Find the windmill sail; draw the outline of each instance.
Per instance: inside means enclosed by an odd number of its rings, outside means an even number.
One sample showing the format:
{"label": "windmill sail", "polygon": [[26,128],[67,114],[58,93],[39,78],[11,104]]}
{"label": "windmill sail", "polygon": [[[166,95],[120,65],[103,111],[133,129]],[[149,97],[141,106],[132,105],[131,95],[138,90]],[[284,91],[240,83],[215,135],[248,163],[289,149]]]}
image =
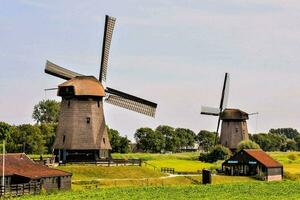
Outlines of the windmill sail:
{"label": "windmill sail", "polygon": [[220,107],[220,111],[224,111],[223,110],[227,105],[228,100],[229,86],[229,73],[225,73],[224,83],[223,86],[221,99],[219,109]]}
{"label": "windmill sail", "polygon": [[131,110],[139,113],[147,115],[153,117],[155,117],[156,107],[157,109],[157,104],[141,98],[122,92],[111,88],[106,88],[106,92],[109,94],[107,98],[105,100],[107,103]]}
{"label": "windmill sail", "polygon": [[111,17],[107,15],[106,14],[105,23],[103,39],[102,54],[101,58],[100,71],[99,80],[100,82],[105,81],[106,81],[106,77],[108,65],[109,52],[112,38],[114,26],[115,24],[116,18]]}
{"label": "windmill sail", "polygon": [[201,114],[208,115],[219,116],[220,112],[220,109],[218,108],[203,106],[201,108]]}
{"label": "windmill sail", "polygon": [[50,74],[57,77],[67,80],[71,79],[77,76],[81,76],[83,75],[72,71],[59,66],[47,60],[46,62],[45,69],[45,73]]}

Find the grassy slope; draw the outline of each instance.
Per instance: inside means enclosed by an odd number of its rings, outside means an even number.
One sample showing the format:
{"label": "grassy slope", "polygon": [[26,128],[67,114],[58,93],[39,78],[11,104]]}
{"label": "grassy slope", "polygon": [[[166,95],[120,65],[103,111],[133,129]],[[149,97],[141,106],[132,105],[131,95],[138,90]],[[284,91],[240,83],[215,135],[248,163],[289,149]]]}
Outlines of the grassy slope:
{"label": "grassy slope", "polygon": [[245,183],[228,184],[210,185],[188,186],[164,187],[130,187],[102,189],[95,189],[72,192],[61,192],[56,194],[33,196],[24,196],[19,199],[62,199],[60,200],[69,199],[75,200],[80,199],[108,199],[115,200],[137,199],[137,200],[144,199],[213,199],[226,200],[230,199],[237,200],[270,200],[268,199],[277,200],[287,199],[292,200],[300,199],[300,182],[282,181],[284,182],[277,182],[269,183],[265,182]]}
{"label": "grassy slope", "polygon": [[129,178],[133,179],[138,178],[143,178],[158,177],[163,176],[165,175],[159,172],[155,171],[154,171],[148,168],[135,166],[127,166],[111,167],[107,167],[91,165],[69,165],[65,166],[61,166],[57,168],[67,171],[73,173],[72,181],[79,180],[85,180],[106,179],[124,179]]}
{"label": "grassy slope", "polygon": [[284,170],[284,172],[287,172],[294,175],[298,175],[297,176],[300,181],[300,152],[269,152],[269,155],[278,161],[283,164]]}

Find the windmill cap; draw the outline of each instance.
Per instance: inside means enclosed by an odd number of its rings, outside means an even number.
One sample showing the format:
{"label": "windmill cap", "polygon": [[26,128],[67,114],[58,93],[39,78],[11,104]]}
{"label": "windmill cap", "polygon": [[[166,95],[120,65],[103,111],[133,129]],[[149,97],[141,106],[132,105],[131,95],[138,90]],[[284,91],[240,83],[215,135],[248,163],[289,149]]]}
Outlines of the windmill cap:
{"label": "windmill cap", "polygon": [[73,95],[78,96],[96,96],[101,97],[105,96],[105,91],[103,85],[93,76],[76,76],[76,77],[69,80],[63,83],[58,86],[58,96],[64,96],[62,89],[63,91],[66,87],[70,88],[69,87],[73,88],[73,92],[74,91]]}
{"label": "windmill cap", "polygon": [[221,119],[224,120],[248,120],[249,118],[248,113],[245,112],[239,109],[235,109],[229,108],[230,109],[225,109],[221,114]]}

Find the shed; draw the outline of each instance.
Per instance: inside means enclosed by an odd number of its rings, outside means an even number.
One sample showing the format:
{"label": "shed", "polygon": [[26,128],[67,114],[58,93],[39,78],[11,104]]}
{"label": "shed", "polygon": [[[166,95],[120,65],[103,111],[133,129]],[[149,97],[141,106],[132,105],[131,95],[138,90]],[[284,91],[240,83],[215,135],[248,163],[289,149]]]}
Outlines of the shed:
{"label": "shed", "polygon": [[[67,190],[71,189],[71,178],[72,174],[61,170],[51,168],[44,165],[37,164],[29,158],[26,154],[22,153],[9,153],[5,155],[5,166],[4,170],[5,180],[5,185],[9,186],[9,185],[30,183],[33,182],[39,182],[43,188],[47,191],[58,189],[62,189]],[[0,157],[0,173],[1,179],[3,172],[3,153]]]}
{"label": "shed", "polygon": [[269,156],[267,153],[260,149],[245,149],[238,152],[231,157],[227,160],[222,163],[222,170],[225,174],[235,176],[233,175],[240,176],[238,175],[245,176],[251,176],[258,175],[265,180],[270,181],[278,180],[282,180],[283,174],[283,166],[278,162]]}

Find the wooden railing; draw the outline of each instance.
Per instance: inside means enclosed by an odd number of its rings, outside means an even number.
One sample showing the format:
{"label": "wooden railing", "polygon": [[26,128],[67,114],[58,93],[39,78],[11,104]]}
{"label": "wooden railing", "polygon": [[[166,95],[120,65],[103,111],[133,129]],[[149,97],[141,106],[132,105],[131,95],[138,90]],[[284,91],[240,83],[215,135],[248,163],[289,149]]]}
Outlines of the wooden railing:
{"label": "wooden railing", "polygon": [[142,160],[140,159],[100,159],[102,160],[92,161],[71,161],[67,163],[70,164],[75,164],[79,163],[84,164],[94,164],[104,166],[121,166],[136,165],[141,166],[142,164]]}
{"label": "wooden railing", "polygon": [[175,173],[175,169],[174,168],[162,167],[161,170],[161,172],[166,173],[174,174]]}
{"label": "wooden railing", "polygon": [[26,194],[36,194],[40,193],[41,187],[41,186],[40,182],[29,182],[31,183],[17,184],[8,185],[2,186],[4,185],[0,185],[0,196],[18,196]]}

